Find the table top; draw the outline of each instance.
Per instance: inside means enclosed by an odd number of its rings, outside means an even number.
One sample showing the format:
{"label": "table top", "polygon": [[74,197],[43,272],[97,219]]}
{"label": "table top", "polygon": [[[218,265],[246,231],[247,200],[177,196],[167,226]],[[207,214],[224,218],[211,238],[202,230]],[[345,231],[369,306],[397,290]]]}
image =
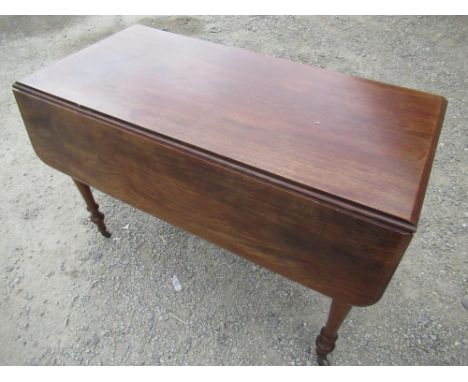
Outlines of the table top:
{"label": "table top", "polygon": [[18,81],[14,86],[30,88],[99,115],[104,115],[144,131],[220,160],[250,174],[314,198],[321,202],[412,232],[416,229],[447,101],[439,96],[359,78],[171,33],[137,25],[122,31]]}

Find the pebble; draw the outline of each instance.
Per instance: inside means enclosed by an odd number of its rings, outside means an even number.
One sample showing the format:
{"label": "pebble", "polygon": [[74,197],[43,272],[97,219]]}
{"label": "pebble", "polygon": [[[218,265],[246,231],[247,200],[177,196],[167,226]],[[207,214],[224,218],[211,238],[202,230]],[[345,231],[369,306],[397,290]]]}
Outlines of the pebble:
{"label": "pebble", "polygon": [[280,321],[277,315],[273,314],[269,316],[267,322],[268,320],[268,325],[269,325],[274,328],[277,328],[279,325]]}
{"label": "pebble", "polygon": [[174,289],[178,292],[182,290],[182,287],[180,282],[177,276],[175,274],[171,279]]}
{"label": "pebble", "polygon": [[88,337],[87,343],[88,345],[95,346],[100,342],[100,337],[96,335],[92,335],[89,339]]}
{"label": "pebble", "polygon": [[466,297],[465,295],[461,302],[463,307],[468,310],[468,294]]}
{"label": "pebble", "polygon": [[96,262],[100,261],[100,259],[101,259],[103,255],[102,252],[98,252],[94,253],[91,257],[92,260]]}
{"label": "pebble", "polygon": [[218,26],[214,26],[210,28],[209,31],[211,33],[219,33],[221,30],[222,29]]}

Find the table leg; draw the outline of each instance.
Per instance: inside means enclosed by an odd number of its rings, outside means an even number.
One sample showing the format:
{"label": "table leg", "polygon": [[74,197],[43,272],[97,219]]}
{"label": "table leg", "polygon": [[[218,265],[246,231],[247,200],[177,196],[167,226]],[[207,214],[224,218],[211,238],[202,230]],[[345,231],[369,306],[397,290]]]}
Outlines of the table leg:
{"label": "table leg", "polygon": [[108,232],[104,222],[104,214],[99,211],[99,205],[95,201],[92,194],[91,190],[89,186],[75,179],[73,180],[84,200],[87,206],[87,210],[91,213],[90,219],[97,227],[100,233],[105,237],[109,237],[112,235]]}
{"label": "table leg", "polygon": [[330,365],[330,364],[326,356],[333,351],[335,347],[335,343],[338,337],[338,330],[352,307],[352,305],[333,299],[332,301],[326,326],[322,328],[320,334],[316,339],[316,351],[318,364],[322,366],[325,365]]}

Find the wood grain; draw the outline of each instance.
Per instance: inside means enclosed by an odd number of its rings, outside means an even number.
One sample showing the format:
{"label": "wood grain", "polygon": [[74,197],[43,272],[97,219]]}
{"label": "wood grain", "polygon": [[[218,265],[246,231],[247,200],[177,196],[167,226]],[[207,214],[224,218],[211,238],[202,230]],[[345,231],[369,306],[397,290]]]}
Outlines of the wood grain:
{"label": "wood grain", "polygon": [[[141,26],[134,26],[45,68],[18,82],[15,87],[35,89],[95,114],[99,114],[154,135],[157,139],[166,138],[173,142],[241,168],[247,173],[317,200],[408,232],[415,231],[421,208],[446,104],[442,97],[319,69]],[[119,147],[124,155],[127,148]]]}
{"label": "wood grain", "polygon": [[354,305],[368,305],[376,302],[382,295],[412,236],[318,202],[314,199],[283,187],[278,187],[213,159],[201,157],[183,147],[134,129],[117,125],[98,115],[84,114],[81,109],[52,99],[44,99],[42,95],[27,94],[17,89],[15,93],[30,139],[37,154],[48,165],[127,203],[210,241],[271,270],[325,294]]}

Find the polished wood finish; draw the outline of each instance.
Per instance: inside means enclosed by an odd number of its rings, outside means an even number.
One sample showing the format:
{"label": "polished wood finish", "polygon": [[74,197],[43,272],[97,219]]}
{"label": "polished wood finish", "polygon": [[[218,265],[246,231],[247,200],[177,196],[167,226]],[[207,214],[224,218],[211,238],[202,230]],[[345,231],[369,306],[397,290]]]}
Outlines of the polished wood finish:
{"label": "polished wood finish", "polygon": [[371,305],[380,299],[415,231],[443,118],[446,102],[442,97],[360,79],[147,28],[136,25],[15,83],[14,92],[34,150],[45,163],[77,180],[78,184],[88,185],[225,248],[254,262],[333,298],[329,321],[317,340],[317,353],[323,362],[334,346],[339,325],[352,305]]}
{"label": "polished wood finish", "polygon": [[47,67],[18,82],[69,102],[114,118],[159,136],[163,136],[249,169],[261,176],[322,201],[351,210],[358,214],[394,224],[409,231],[415,230],[446,102],[442,97],[345,75],[221,45],[140,26],[134,26]]}
{"label": "polished wood finish", "polygon": [[75,179],[73,180],[84,200],[86,204],[88,210],[91,214],[90,219],[97,227],[100,233],[105,237],[110,237],[111,235],[107,230],[104,221],[104,214],[99,211],[99,205],[95,201],[89,186]]}
{"label": "polished wood finish", "polygon": [[380,298],[411,238],[411,234],[394,230],[320,204],[310,197],[273,185],[222,162],[203,156],[171,143],[106,121],[100,117],[84,114],[78,109],[53,100],[17,91],[16,95],[32,142],[38,156],[47,164],[99,190],[208,240],[285,276],[332,297],[338,297],[355,305],[370,305]]}

